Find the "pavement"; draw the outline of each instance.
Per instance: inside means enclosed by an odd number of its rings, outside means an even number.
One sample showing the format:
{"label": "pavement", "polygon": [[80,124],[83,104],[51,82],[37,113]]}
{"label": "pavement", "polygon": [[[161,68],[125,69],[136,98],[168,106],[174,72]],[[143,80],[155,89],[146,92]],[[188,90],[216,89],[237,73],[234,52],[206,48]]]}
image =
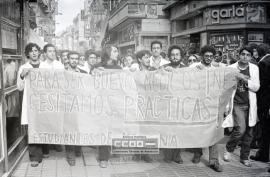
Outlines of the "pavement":
{"label": "pavement", "polygon": [[[219,151],[220,163],[223,165],[224,171],[220,173],[214,171],[208,167],[208,148],[203,149],[203,155],[200,164],[193,164],[191,161],[193,155],[190,151],[183,150],[181,154],[184,164],[171,163],[167,163],[162,160],[163,156],[162,151],[156,155],[150,155],[155,160],[151,163],[147,163],[143,161],[136,161],[132,160],[132,155],[112,155],[110,158],[108,168],[100,168],[97,160],[97,152],[96,148],[86,147],[82,147],[82,156],[76,158],[76,166],[70,167],[66,161],[65,152],[57,152],[53,150],[50,151],[50,157],[43,160],[38,167],[31,167],[27,151],[24,156],[13,173],[11,177],[257,177],[265,177],[270,175],[266,170],[270,167],[270,163],[264,163],[252,161],[252,167],[246,167],[239,162],[239,154],[240,148],[236,149],[233,154],[231,163],[223,161],[223,156],[224,144],[219,144]],[[255,154],[256,150],[252,150],[250,154]]]}

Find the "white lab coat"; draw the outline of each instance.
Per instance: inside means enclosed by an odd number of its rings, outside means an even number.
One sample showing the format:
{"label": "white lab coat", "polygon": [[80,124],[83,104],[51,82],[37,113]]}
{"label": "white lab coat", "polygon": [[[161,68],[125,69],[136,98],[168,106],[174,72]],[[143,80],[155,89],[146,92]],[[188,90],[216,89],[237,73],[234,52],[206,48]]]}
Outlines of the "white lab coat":
{"label": "white lab coat", "polygon": [[[249,65],[250,79],[248,80],[249,96],[249,127],[251,127],[255,126],[258,120],[257,113],[257,100],[256,93],[259,89],[260,88],[259,73],[259,68],[255,64],[249,63]],[[232,105],[227,107],[231,107],[228,115],[225,119],[222,125],[222,127],[226,128],[227,127],[233,127],[233,115],[232,117],[233,105],[234,97],[236,92],[236,88],[233,92],[230,103],[228,104]],[[239,63],[236,63],[229,66],[227,67],[237,68],[238,64]]]}

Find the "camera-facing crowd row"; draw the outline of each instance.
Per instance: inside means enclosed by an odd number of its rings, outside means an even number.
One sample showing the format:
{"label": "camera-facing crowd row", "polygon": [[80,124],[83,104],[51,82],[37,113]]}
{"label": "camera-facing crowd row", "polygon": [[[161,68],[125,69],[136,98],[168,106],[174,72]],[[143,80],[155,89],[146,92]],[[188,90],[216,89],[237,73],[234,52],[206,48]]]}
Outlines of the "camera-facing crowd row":
{"label": "camera-facing crowd row", "polygon": [[[237,76],[237,86],[232,95],[228,108],[225,113],[225,117],[231,115],[233,119],[233,124],[227,127],[232,127],[229,139],[224,150],[224,161],[230,161],[232,152],[241,143],[240,162],[247,167],[251,167],[251,159],[265,162],[269,162],[269,136],[270,122],[269,118],[270,96],[270,54],[269,48],[265,43],[259,46],[255,45],[243,46],[238,52],[237,58],[224,59],[223,55],[221,51],[216,51],[213,47],[208,45],[201,47],[199,54],[191,50],[185,51],[180,47],[176,45],[170,46],[166,55],[162,54],[162,43],[154,40],[151,44],[151,51],[145,50],[137,51],[135,54],[131,53],[120,59],[117,46],[106,46],[100,53],[93,50],[86,51],[84,56],[75,51],[62,51],[59,57],[57,57],[55,45],[50,44],[44,45],[42,57],[40,48],[37,44],[29,43],[25,48],[26,63],[20,67],[18,74],[17,83],[19,90],[24,90],[25,84],[25,80],[31,68],[64,69],[75,72],[79,72],[87,74],[95,74],[95,72],[106,72],[107,69],[118,69],[129,70],[130,72],[147,70],[152,71],[160,69],[171,72],[175,69],[186,67],[193,67],[199,69],[206,69],[214,67],[230,67],[238,69],[239,73]],[[32,167],[36,167],[42,160],[42,158],[49,156],[49,149],[48,145],[29,144],[29,154]],[[219,162],[219,158],[217,144],[209,147],[209,167],[218,172],[224,171]],[[181,156],[181,149],[163,149],[164,155],[164,161],[169,162],[183,163]],[[74,166],[76,162],[75,157],[81,155],[81,150],[79,146],[73,146],[65,145],[66,155],[69,165]],[[105,168],[108,166],[108,160],[110,156],[109,146],[98,146],[98,159],[100,163],[100,167]],[[202,155],[202,148],[193,149],[194,155],[192,161],[194,163],[199,163]],[[259,149],[256,155],[249,158],[251,143],[259,144]],[[22,112],[22,124],[28,124],[26,112]],[[148,154],[139,156],[147,162],[153,161]],[[23,106],[27,106],[27,99],[24,92],[23,102]],[[254,132],[255,128],[262,132],[260,138]],[[61,151],[62,147],[59,145],[55,145],[56,150]],[[261,127],[255,126],[260,119]]]}

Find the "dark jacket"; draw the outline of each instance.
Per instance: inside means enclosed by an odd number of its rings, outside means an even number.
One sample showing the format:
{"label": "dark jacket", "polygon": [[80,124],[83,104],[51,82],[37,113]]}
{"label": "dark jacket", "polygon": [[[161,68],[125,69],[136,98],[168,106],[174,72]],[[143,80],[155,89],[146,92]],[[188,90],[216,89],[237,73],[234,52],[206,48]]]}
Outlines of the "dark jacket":
{"label": "dark jacket", "polygon": [[270,54],[268,54],[260,60],[258,64],[260,76],[260,85],[261,85],[260,89],[258,93],[258,106],[263,107],[261,108],[269,109],[270,107]]}

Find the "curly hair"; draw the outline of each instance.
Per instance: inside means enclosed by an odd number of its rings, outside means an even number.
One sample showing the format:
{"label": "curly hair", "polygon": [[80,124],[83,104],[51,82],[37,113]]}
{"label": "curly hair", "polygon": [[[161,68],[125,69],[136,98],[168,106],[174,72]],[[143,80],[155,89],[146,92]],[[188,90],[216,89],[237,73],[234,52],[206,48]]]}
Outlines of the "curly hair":
{"label": "curly hair", "polygon": [[200,55],[203,56],[206,52],[210,52],[213,53],[214,56],[216,53],[216,51],[214,47],[207,45],[206,45],[202,47],[200,51]]}
{"label": "curly hair", "polygon": [[40,52],[41,49],[40,48],[36,43],[28,43],[25,48],[25,55],[29,60],[29,54],[32,50],[34,47]]}
{"label": "curly hair", "polygon": [[171,58],[171,54],[172,50],[177,49],[181,52],[180,53],[181,57],[184,57],[184,52],[182,48],[180,46],[176,45],[171,45],[173,46],[170,46],[168,50],[168,54],[167,54],[169,58]]}
{"label": "curly hair", "polygon": [[148,55],[150,56],[151,55],[150,51],[146,50],[141,50],[137,52],[136,55],[137,62],[140,63],[139,59],[142,59],[143,56]]}

